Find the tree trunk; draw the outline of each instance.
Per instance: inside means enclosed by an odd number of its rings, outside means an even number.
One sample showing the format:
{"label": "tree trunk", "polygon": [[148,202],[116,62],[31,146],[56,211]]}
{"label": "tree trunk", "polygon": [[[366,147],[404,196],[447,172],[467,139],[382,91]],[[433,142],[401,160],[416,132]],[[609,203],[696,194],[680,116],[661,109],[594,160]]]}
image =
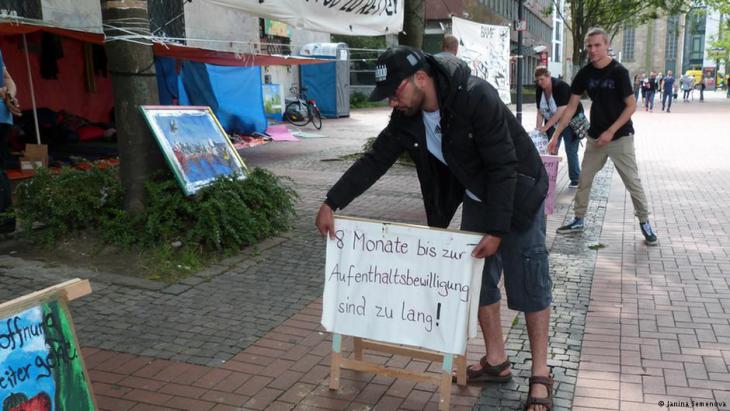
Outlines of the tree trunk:
{"label": "tree trunk", "polygon": [[139,106],[159,104],[159,100],[152,47],[137,42],[148,42],[138,38],[136,42],[113,40],[115,36],[130,35],[115,28],[124,28],[136,32],[149,34],[149,27],[141,28],[139,21],[149,22],[146,1],[137,1],[125,3],[114,1],[103,1],[102,6],[102,18],[107,27],[105,31],[108,38],[105,46],[112,80],[115,108],[115,124],[117,129],[118,145],[120,160],[120,178],[125,191],[124,206],[128,212],[135,213],[143,211],[145,204],[144,183],[163,167],[164,163],[160,150],[139,110]]}
{"label": "tree trunk", "polygon": [[399,33],[399,43],[402,45],[406,45],[421,49],[423,42],[423,36],[425,29],[425,0],[404,0],[404,25],[403,32]]}

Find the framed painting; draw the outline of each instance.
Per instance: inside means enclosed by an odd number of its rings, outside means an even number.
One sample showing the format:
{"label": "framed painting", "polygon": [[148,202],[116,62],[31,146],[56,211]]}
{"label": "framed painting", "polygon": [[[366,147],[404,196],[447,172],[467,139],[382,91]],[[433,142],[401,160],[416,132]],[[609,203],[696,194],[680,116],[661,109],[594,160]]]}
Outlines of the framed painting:
{"label": "framed painting", "polygon": [[210,108],[206,106],[139,106],[178,182],[187,196],[192,195],[221,176],[229,176],[245,180],[248,172],[247,168]]}

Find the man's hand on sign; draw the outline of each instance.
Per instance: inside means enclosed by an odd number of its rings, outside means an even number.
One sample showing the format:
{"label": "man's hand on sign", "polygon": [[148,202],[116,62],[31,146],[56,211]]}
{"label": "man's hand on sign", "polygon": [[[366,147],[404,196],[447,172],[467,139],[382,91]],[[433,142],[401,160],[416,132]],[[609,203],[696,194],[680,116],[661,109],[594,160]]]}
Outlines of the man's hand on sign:
{"label": "man's hand on sign", "polygon": [[494,255],[497,251],[501,242],[501,237],[485,234],[482,238],[473,251],[472,256],[476,258],[485,258]]}
{"label": "man's hand on sign", "polygon": [[323,237],[329,234],[330,239],[335,240],[334,219],[334,215],[333,211],[331,207],[325,203],[323,203],[318,212],[315,223],[316,226]]}

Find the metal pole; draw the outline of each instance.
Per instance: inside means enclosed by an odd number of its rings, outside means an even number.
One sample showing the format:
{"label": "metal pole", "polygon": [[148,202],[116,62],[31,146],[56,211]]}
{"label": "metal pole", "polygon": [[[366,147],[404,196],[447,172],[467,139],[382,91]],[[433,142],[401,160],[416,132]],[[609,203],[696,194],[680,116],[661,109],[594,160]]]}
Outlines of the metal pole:
{"label": "metal pole", "polygon": [[[523,71],[523,31],[519,30],[517,33],[517,59],[516,74],[517,78],[516,85],[517,88],[516,93],[516,119],[521,123],[522,119],[523,81],[522,77]],[[518,0],[518,22],[523,22],[524,9],[523,0]]]}
{"label": "metal pole", "polygon": [[23,42],[25,53],[25,58],[26,62],[29,85],[30,89],[31,99],[33,114],[36,136],[37,143],[41,145],[41,141],[39,129],[38,117],[36,109],[36,104],[34,92],[34,87],[31,70],[31,67],[29,59],[29,52],[27,44],[26,34],[23,34]]}

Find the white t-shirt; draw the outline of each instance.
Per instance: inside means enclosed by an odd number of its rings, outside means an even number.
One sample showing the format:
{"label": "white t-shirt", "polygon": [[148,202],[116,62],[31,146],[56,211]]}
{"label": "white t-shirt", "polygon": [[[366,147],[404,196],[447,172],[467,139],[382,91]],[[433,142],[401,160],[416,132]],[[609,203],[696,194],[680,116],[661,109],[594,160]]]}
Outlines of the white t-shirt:
{"label": "white t-shirt", "polygon": [[557,111],[557,106],[554,99],[552,95],[548,98],[546,98],[546,93],[542,92],[539,108],[541,114],[546,121],[550,119]]}
{"label": "white t-shirt", "polygon": [[[442,146],[442,137],[440,125],[440,113],[438,110],[433,112],[422,111],[422,116],[426,132],[426,137],[427,147],[430,153],[433,155],[444,164],[448,166],[443,155]],[[481,203],[481,201],[478,197],[468,190],[466,190],[466,194],[472,199]]]}

